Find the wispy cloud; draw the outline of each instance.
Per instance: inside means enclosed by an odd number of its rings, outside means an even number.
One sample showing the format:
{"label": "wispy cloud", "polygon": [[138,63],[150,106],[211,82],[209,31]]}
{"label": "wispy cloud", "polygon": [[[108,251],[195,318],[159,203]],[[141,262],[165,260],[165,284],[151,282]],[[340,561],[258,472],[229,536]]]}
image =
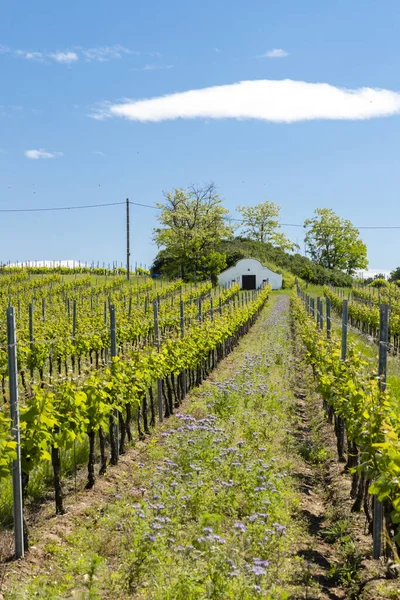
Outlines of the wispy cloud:
{"label": "wispy cloud", "polygon": [[149,71],[162,70],[166,70],[173,69],[175,65],[163,65],[151,64],[147,64],[142,67],[138,68],[134,68],[131,70],[136,71]]}
{"label": "wispy cloud", "polygon": [[44,62],[46,56],[41,52],[28,51],[19,49],[13,49],[8,46],[4,45],[0,45],[0,54],[7,54],[12,56],[21,58],[32,61],[40,62]]}
{"label": "wispy cloud", "polygon": [[50,159],[63,156],[63,152],[49,152],[43,149],[32,149],[30,150],[26,150],[24,153],[25,157],[32,160],[46,159]]}
{"label": "wispy cloud", "polygon": [[75,62],[79,60],[78,54],[76,52],[72,52],[68,51],[69,52],[57,52],[49,55],[50,58],[59,63],[70,64]]}
{"label": "wispy cloud", "polygon": [[21,50],[16,50],[12,53],[19,57],[21,57],[27,60],[39,62],[44,62],[45,58],[45,56],[40,52],[32,52]]}
{"label": "wispy cloud", "polygon": [[3,117],[8,117],[14,114],[19,114],[23,111],[23,107],[19,105],[6,105],[0,104],[0,116]]}
{"label": "wispy cloud", "polygon": [[75,63],[81,59],[87,62],[104,62],[115,59],[119,59],[126,55],[136,55],[140,54],[121,45],[117,44],[112,46],[106,46],[91,48],[87,49],[79,46],[74,47],[71,49],[61,51],[49,52],[29,51],[21,49],[15,49],[4,45],[0,45],[0,54],[7,54],[11,56],[35,62],[47,63],[52,62],[69,65]]}
{"label": "wispy cloud", "polygon": [[274,48],[257,57],[258,58],[282,58],[286,57],[290,54],[283,49],[279,48]]}
{"label": "wispy cloud", "polygon": [[104,153],[100,151],[93,151],[93,154],[98,155],[102,157],[105,157],[106,156],[105,153]]}
{"label": "wispy cloud", "polygon": [[120,59],[124,55],[138,55],[139,53],[135,51],[129,49],[121,45],[117,44],[118,45],[98,47],[87,49],[80,49],[84,58],[89,62],[94,61],[103,62],[108,61],[114,59]]}
{"label": "wispy cloud", "polygon": [[200,118],[205,119],[257,119],[265,121],[290,123],[298,121],[315,120],[361,120],[400,114],[400,93],[384,89],[364,88],[352,89],[340,88],[324,83],[308,83],[303,81],[281,80],[245,81],[230,85],[212,87],[137,101],[125,101],[119,104],[105,103],[95,109],[90,116],[98,120],[114,117],[119,117],[142,122],[156,122],[181,118],[186,119]]}
{"label": "wispy cloud", "polygon": [[100,102],[97,106],[93,107],[91,112],[88,116],[93,119],[101,121],[105,120],[112,117],[111,111],[112,103],[108,102]]}

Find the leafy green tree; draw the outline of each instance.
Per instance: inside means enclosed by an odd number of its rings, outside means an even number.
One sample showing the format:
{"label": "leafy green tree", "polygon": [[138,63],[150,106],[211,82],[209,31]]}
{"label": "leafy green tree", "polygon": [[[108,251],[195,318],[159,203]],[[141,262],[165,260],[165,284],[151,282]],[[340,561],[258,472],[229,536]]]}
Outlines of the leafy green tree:
{"label": "leafy green tree", "polygon": [[229,211],[222,206],[222,202],[213,183],[201,188],[193,186],[187,189],[177,188],[165,195],[165,204],[157,204],[161,210],[158,219],[161,226],[154,230],[154,239],[158,247],[162,247],[173,263],[179,264],[181,277],[185,278],[190,273],[196,273],[199,267],[214,248],[220,244],[221,240],[231,238],[233,234],[232,227],[226,223],[225,219]]}
{"label": "leafy green tree", "polygon": [[378,288],[389,287],[390,284],[389,283],[385,278],[377,277],[379,278],[374,278],[374,279],[369,285],[369,287],[376,287]]}
{"label": "leafy green tree", "polygon": [[306,245],[310,256],[313,261],[322,266],[329,269],[339,269],[347,272],[348,275],[352,275],[357,269],[362,269],[368,267],[367,254],[367,247],[362,241],[359,236],[359,232],[349,220],[343,219],[336,215],[332,209],[318,209],[314,211],[315,217],[305,220],[304,227],[308,228],[305,238]]}
{"label": "leafy green tree", "polygon": [[218,274],[222,272],[227,266],[226,255],[219,252],[217,252],[212,249],[207,255],[203,255],[198,266],[200,279],[211,279],[213,285],[216,285],[218,281]]}
{"label": "leafy green tree", "polygon": [[390,273],[389,277],[389,281],[392,282],[396,282],[400,280],[400,266],[398,267]]}
{"label": "leafy green tree", "polygon": [[243,219],[242,224],[244,228],[243,235],[253,240],[264,243],[268,242],[274,246],[279,247],[287,251],[293,251],[296,245],[292,243],[286,235],[279,231],[279,216],[281,207],[274,202],[266,201],[255,206],[238,206],[237,211],[241,214]]}

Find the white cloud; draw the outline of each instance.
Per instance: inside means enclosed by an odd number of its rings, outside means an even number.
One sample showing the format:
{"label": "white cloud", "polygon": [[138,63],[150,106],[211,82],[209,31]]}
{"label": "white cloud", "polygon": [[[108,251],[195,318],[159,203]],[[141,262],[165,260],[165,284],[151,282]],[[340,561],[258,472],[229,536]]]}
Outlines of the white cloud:
{"label": "white cloud", "polygon": [[99,151],[93,151],[93,154],[98,155],[104,157],[106,156],[103,152]]}
{"label": "white cloud", "polygon": [[[62,64],[71,64],[78,61],[80,57],[84,59],[88,62],[96,61],[103,62],[113,59],[118,59],[125,55],[138,55],[139,53],[131,50],[121,45],[117,44],[112,46],[106,46],[87,49],[78,46],[73,48],[73,51],[69,50],[53,52],[46,52],[28,51],[20,49],[14,49],[4,45],[0,45],[0,54],[8,54],[14,57],[22,58],[27,60],[45,63],[53,61]],[[156,53],[150,55],[158,56]]]}
{"label": "white cloud", "polygon": [[113,46],[107,46],[99,47],[88,49],[81,49],[84,57],[87,61],[95,61],[104,62],[113,59],[120,59],[124,55],[139,54],[136,52],[128,49],[121,45],[118,44]]}
{"label": "white cloud", "polygon": [[22,56],[23,55],[25,59],[38,61],[41,62],[43,61],[43,54],[40,52],[22,52]]}
{"label": "white cloud", "polygon": [[263,54],[258,56],[258,58],[281,58],[285,57],[289,55],[289,53],[282,49],[275,48],[273,49],[268,51]]}
{"label": "white cloud", "polygon": [[156,122],[181,118],[224,119],[228,118],[243,119],[257,119],[265,121],[288,123],[309,120],[360,120],[400,114],[400,93],[383,89],[364,88],[352,89],[340,88],[324,83],[309,83],[301,81],[283,80],[256,80],[189,91],[150,99],[126,101],[118,104],[105,103],[99,108],[95,109],[91,116],[99,121],[111,117],[119,117],[142,122]]}
{"label": "white cloud", "polygon": [[50,152],[46,151],[43,149],[33,149],[29,150],[26,150],[24,153],[25,157],[29,159],[35,160],[42,159],[50,159],[58,157],[63,156],[63,152]]}
{"label": "white cloud", "polygon": [[21,113],[23,111],[23,107],[19,105],[4,105],[0,104],[0,116],[5,117],[9,117],[9,116]]}
{"label": "white cloud", "polygon": [[74,52],[57,52],[48,56],[57,62],[61,63],[70,64],[79,60],[79,59],[78,55]]}
{"label": "white cloud", "polygon": [[131,70],[140,71],[147,71],[162,70],[166,70],[174,68],[174,65],[162,65],[150,64],[146,64],[146,65],[140,68],[136,68]]}
{"label": "white cloud", "polygon": [[110,109],[112,105],[110,102],[102,102],[92,109],[92,111],[88,116],[96,120],[97,120],[101,121],[112,117],[111,112],[110,114]]}
{"label": "white cloud", "polygon": [[23,58],[27,60],[40,62],[44,62],[44,57],[43,53],[39,52],[34,52],[22,50],[16,50],[8,49],[8,52],[14,56]]}

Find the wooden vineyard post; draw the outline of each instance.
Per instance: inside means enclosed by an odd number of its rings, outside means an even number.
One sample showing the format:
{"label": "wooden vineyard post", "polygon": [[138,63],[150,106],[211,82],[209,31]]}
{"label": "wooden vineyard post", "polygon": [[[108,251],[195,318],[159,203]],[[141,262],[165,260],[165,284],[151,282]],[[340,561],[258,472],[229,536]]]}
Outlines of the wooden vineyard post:
{"label": "wooden vineyard post", "polygon": [[331,301],[328,297],[326,300],[326,324],[327,338],[330,339],[331,337]]}
{"label": "wooden vineyard post", "polygon": [[77,302],[75,299],[73,302],[73,329],[72,327],[73,333],[73,339],[75,345],[76,332],[77,324]]}
{"label": "wooden vineyard post", "polygon": [[348,299],[343,300],[342,309],[342,328],[341,351],[341,358],[343,361],[346,360],[347,354],[347,343],[348,323]]}
{"label": "wooden vineyard post", "polygon": [[[119,443],[118,439],[119,435],[118,426],[118,411],[115,407],[110,419],[110,434],[111,456],[111,464],[115,465],[118,463],[119,453]],[[110,342],[111,358],[112,362],[117,355],[116,325],[116,313],[114,305],[110,305]],[[113,369],[113,363],[111,368]]]}
{"label": "wooden vineyard post", "polygon": [[[33,315],[33,303],[29,303],[29,331],[30,347],[30,351],[32,354],[34,347],[34,336]],[[33,367],[31,367],[30,372],[31,377],[33,380],[34,372]]]}
{"label": "wooden vineyard post", "polygon": [[319,329],[320,325],[320,298],[318,295],[317,299],[316,316],[316,320],[317,326]]}
{"label": "wooden vineyard post", "polygon": [[323,301],[324,300],[320,299],[319,305],[319,326],[322,331],[323,331],[324,326],[324,322],[323,305]]}
{"label": "wooden vineyard post", "polygon": [[[342,306],[342,328],[341,351],[341,360],[345,361],[347,357],[347,345],[348,323],[348,300],[344,298]],[[345,427],[344,420],[339,416],[335,418],[336,423],[337,445],[338,455],[339,461],[344,462],[344,449]]]}
{"label": "wooden vineyard post", "polygon": [[[380,389],[383,393],[386,389],[387,356],[388,340],[388,324],[389,308],[387,304],[380,304],[380,323],[379,346],[379,362],[378,366],[379,384]],[[383,508],[383,506],[381,502],[374,495],[373,516],[373,558],[376,559],[380,558],[382,551]]]}
{"label": "wooden vineyard post", "polygon": [[126,271],[127,279],[129,282],[130,278],[130,223],[129,204],[129,200],[127,197],[126,202]]}
{"label": "wooden vineyard post", "polygon": [[[184,309],[184,302],[181,297],[180,304],[180,331],[181,339],[183,339],[185,335],[185,330]],[[182,381],[183,393],[183,397],[186,397],[187,390],[186,375],[186,371],[185,368],[182,372]]]}
{"label": "wooden vineyard post", "polygon": [[[157,352],[160,352],[160,344],[159,321],[158,311],[159,307],[159,302],[155,299],[153,303],[154,321],[154,335]],[[159,421],[162,422],[163,420],[163,413],[162,390],[162,378],[158,378],[157,385],[157,395],[159,415]],[[159,301],[159,295],[158,298]]]}
{"label": "wooden vineyard post", "polygon": [[16,457],[12,464],[13,509],[14,519],[14,533],[15,555],[16,559],[24,557],[23,505],[20,442],[19,409],[18,404],[18,378],[17,355],[17,345],[14,308],[10,307],[7,310],[7,334],[9,389],[10,410],[11,422],[11,431],[13,438],[16,443]]}

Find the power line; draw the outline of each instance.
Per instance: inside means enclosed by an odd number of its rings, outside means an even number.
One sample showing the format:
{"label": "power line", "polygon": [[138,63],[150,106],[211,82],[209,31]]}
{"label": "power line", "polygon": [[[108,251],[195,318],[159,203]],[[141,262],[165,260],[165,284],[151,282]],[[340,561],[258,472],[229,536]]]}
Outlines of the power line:
{"label": "power line", "polygon": [[[356,229],[380,229],[384,230],[389,229],[400,229],[400,225],[398,226],[357,226]],[[143,204],[130,201],[130,204],[153,209],[159,210],[163,207],[161,207],[154,205]],[[279,226],[292,227],[297,227],[304,228],[304,224],[284,223],[280,223]],[[234,218],[227,215],[226,219],[230,221],[234,221],[240,223],[245,222],[241,219]]]}
{"label": "power line", "polygon": [[120,205],[125,204],[125,202],[113,202],[115,203],[110,203],[87,205],[74,206],[60,207],[38,208],[14,209],[0,209],[0,213],[16,213],[31,212],[58,211],[71,210],[86,209],[104,207]]}
{"label": "power line", "polygon": [[[380,229],[384,230],[395,229],[400,229],[400,225],[398,226],[357,226],[356,229]],[[160,210],[162,207],[134,202],[130,200],[130,204],[153,209]],[[297,227],[304,228],[304,224],[284,223],[280,223],[279,226],[292,227]],[[245,222],[241,219],[234,218],[227,215],[226,219],[230,221],[234,221],[240,223]]]}
{"label": "power line", "polygon": [[130,204],[138,206],[150,208],[158,210],[162,209],[161,208],[155,205],[151,205],[129,201]]}
{"label": "power line", "polygon": [[[56,207],[49,207],[18,209],[0,209],[0,213],[14,213],[37,212],[49,212],[56,211],[75,210],[97,208],[107,207],[112,206],[125,205],[126,201],[119,202],[85,205],[72,206]],[[400,226],[387,226],[356,226],[356,229],[381,230],[396,230],[400,229]],[[130,201],[129,204],[142,207],[149,208],[155,210],[161,210],[163,207]],[[304,224],[285,223],[281,223],[278,225],[285,227],[295,227],[304,228]],[[231,217],[227,217],[227,220],[243,223],[243,220]]]}

